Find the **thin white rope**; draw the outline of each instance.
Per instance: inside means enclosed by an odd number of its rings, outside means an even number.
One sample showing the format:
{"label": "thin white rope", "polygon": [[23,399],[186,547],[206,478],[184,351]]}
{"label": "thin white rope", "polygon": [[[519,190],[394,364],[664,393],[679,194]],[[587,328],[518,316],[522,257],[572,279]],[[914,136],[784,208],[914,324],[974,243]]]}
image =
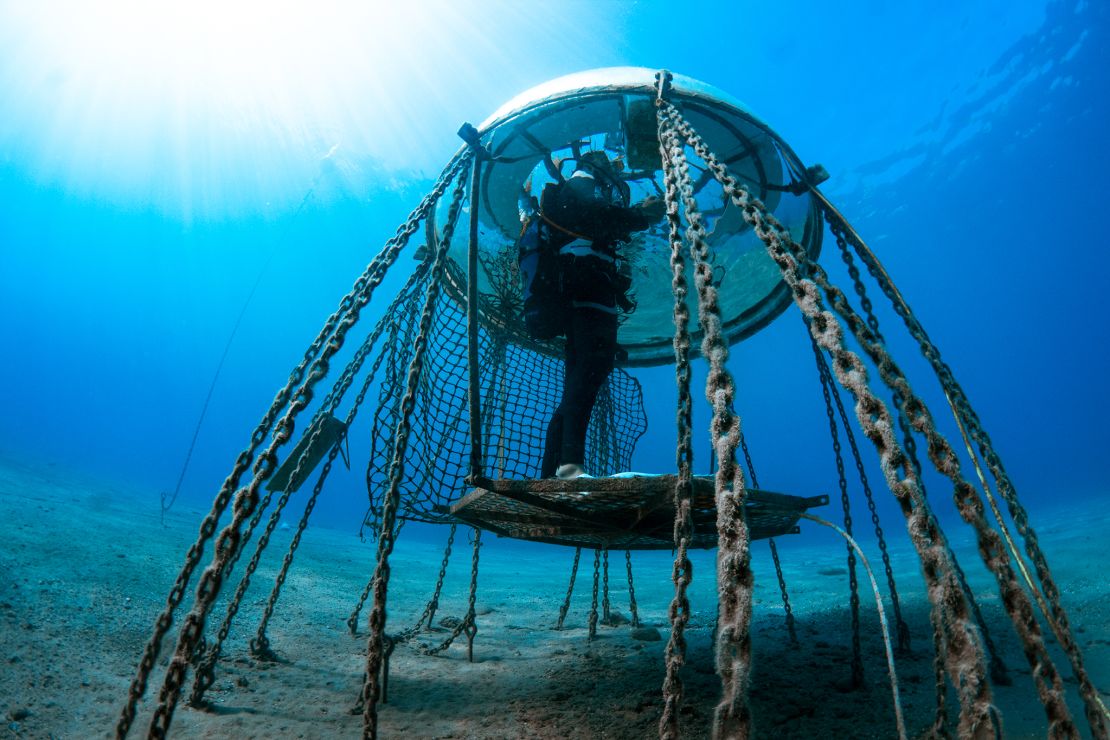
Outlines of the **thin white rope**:
{"label": "thin white rope", "polygon": [[814,515],[802,512],[802,517],[833,529],[843,536],[859,557],[868,575],[873,591],[883,635],[896,719],[900,740],[907,740],[906,732],[900,699],[892,645],[887,621],[878,585],[868,561],[862,550],[851,536],[837,525]]}

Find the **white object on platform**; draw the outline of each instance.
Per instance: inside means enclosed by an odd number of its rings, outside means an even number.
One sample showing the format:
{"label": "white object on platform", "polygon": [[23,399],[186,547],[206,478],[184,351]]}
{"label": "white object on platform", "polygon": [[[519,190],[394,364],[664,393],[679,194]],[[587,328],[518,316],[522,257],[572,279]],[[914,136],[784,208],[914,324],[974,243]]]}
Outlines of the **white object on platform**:
{"label": "white object on platform", "polygon": [[581,478],[590,478],[594,477],[586,473],[583,467],[578,464],[566,464],[559,466],[556,472],[556,477],[565,480]]}

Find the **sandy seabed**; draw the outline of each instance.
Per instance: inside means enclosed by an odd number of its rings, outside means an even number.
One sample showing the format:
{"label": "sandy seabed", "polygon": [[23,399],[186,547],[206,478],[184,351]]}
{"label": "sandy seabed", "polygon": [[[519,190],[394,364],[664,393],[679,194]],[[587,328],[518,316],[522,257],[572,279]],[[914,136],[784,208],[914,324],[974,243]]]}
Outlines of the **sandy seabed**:
{"label": "sandy seabed", "polygon": [[[160,524],[157,493],[128,491],[57,468],[0,460],[0,728],[12,738],[80,738],[112,736],[142,652],[204,513],[178,507]],[[647,738],[657,736],[671,585],[671,553],[634,553],[635,593],[644,630],[601,625],[593,642],[587,639],[593,556],[584,552],[566,629],[553,630],[566,589],[573,550],[499,540],[487,534],[481,553],[474,662],[468,662],[465,638],[433,658],[413,648],[440,642],[449,632],[441,626],[396,649],[391,662],[387,704],[380,706],[380,736],[432,738]],[[308,528],[267,633],[278,661],[257,661],[246,650],[293,532],[276,531],[229,634],[204,710],[178,704],[169,736],[187,738],[359,738],[362,716],[353,712],[365,667],[365,609],[357,637],[345,625],[373,568],[374,547],[349,531]],[[751,703],[758,738],[896,737],[890,687],[874,603],[862,570],[860,622],[865,682],[858,690],[849,689],[851,638],[843,544],[807,545],[800,537],[780,546],[800,644],[789,643],[784,611],[765,543],[752,547],[756,576]],[[1107,511],[1060,511],[1056,518],[1040,511],[1034,521],[1095,684],[1110,690],[1110,581],[1103,560]],[[896,658],[902,701],[911,737],[929,728],[934,709],[931,634],[917,563],[900,524],[891,522],[892,557],[905,619],[914,636],[912,651]],[[1000,605],[995,587],[967,543],[953,539],[1013,684],[994,687],[1007,738],[1044,737],[1046,724],[1020,646]],[[681,722],[684,737],[707,738],[720,685],[714,671],[711,640],[715,616],[712,553],[696,553]],[[431,594],[448,532],[401,537],[392,561],[388,629],[393,632],[413,624]],[[467,529],[460,528],[436,622],[465,614],[471,555]],[[130,736],[144,737],[176,629],[166,641]],[[629,617],[624,553],[612,553],[609,582],[613,613]],[[1088,732],[1070,668],[1050,639],[1078,726]],[[224,618],[227,598],[240,578],[244,556],[209,619],[210,635]]]}

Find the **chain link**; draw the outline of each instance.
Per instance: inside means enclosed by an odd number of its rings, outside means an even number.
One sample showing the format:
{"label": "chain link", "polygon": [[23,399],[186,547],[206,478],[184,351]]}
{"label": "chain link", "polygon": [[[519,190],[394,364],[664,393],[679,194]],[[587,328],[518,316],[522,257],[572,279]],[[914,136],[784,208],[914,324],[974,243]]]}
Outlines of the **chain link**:
{"label": "chain link", "polygon": [[[273,428],[274,422],[289,402],[292,391],[304,379],[306,370],[318,357],[326,342],[358,303],[365,305],[419,222],[438,199],[460,163],[457,156],[447,166],[432,190],[372,261],[311,344],[253,433],[248,447],[241,452],[201,525],[197,541],[189,549],[186,560],[168,597],[165,609],[156,621],[154,631],[145,648],[136,676],[129,687],[128,698],[116,726],[116,738],[126,737],[135,718],[137,704],[145,693],[148,680],[159,655],[161,644],[173,621],[173,615],[181,601],[207,543],[214,533],[223,514],[256,452]],[[163,736],[168,729],[187,663],[191,660],[203,631],[203,617],[190,615],[183,626],[179,641],[179,651],[172,662],[160,695],[160,705],[150,731],[152,735]],[[198,606],[205,612],[219,587],[219,576],[212,574],[202,578],[197,587]],[[220,564],[219,557],[232,542],[222,534],[217,547],[217,561],[206,572]],[[272,461],[265,468],[272,471]],[[236,528],[243,522],[239,517]],[[241,505],[236,499],[236,510]]]}
{"label": "chain link", "polygon": [[444,651],[462,634],[466,634],[468,641],[468,661],[473,663],[473,641],[477,632],[476,617],[476,598],[479,555],[481,544],[481,529],[474,528],[473,550],[470,586],[467,614],[455,626],[451,634],[437,646],[419,648],[419,652],[424,655],[432,656]]}
{"label": "chain link", "polygon": [[630,551],[626,551],[626,565],[630,604],[631,626],[637,629],[640,625],[633,581],[633,575],[631,557]]}
{"label": "chain link", "polygon": [[581,553],[581,547],[577,547],[575,553],[565,599],[560,608],[557,623],[555,629],[562,630],[570,605]]}
{"label": "chain link", "polygon": [[[844,529],[850,538],[853,533],[847,482],[843,457],[833,406],[832,393],[835,389],[831,375],[820,348],[810,332],[809,336],[817,365],[834,454],[844,519]],[[859,606],[858,586],[855,554],[849,540],[847,556],[847,567],[849,578],[853,657],[851,665],[852,686],[857,688],[863,685],[864,677],[860,639]]]}
{"label": "chain link", "polygon": [[370,609],[364,711],[364,737],[377,737],[377,703],[380,696],[380,672],[383,659],[382,643],[386,618],[386,598],[390,573],[389,558],[394,546],[394,530],[399,503],[401,482],[404,474],[404,458],[408,443],[418,382],[423,371],[423,357],[429,341],[429,333],[447,259],[447,253],[465,192],[472,155],[468,153],[460,159],[461,165],[443,234],[437,249],[430,279],[425,294],[425,300],[406,381],[406,391],[401,404],[401,415],[394,438],[394,449],[388,477],[388,487],[383,506],[376,567],[372,586],[373,600]]}
{"label": "chain link", "polygon": [[859,421],[867,436],[876,446],[884,474],[907,519],[907,528],[920,557],[930,594],[944,603],[948,636],[946,642],[946,662],[961,698],[961,729],[968,732],[973,727],[995,727],[995,722],[982,654],[975,629],[969,621],[963,596],[955,582],[947,551],[941,546],[941,535],[926,512],[927,504],[920,495],[916,475],[893,435],[890,414],[884,403],[870,391],[863,361],[844,345],[843,331],[835,316],[824,309],[818,286],[808,276],[823,273],[823,269],[814,262],[758,200],[737,182],[673,106],[663,102],[662,108],[724,188],[726,193],[767,248],[769,254],[780,268],[798,306],[810,320],[819,342],[834,358],[833,368],[839,381],[856,396]]}
{"label": "chain link", "polygon": [[592,587],[592,599],[588,622],[588,639],[592,641],[596,635],[598,619],[598,601],[599,579],[600,556],[601,550],[595,550]]}
{"label": "chain link", "polygon": [[[671,255],[674,337],[676,380],[678,395],[676,414],[677,429],[676,462],[678,474],[674,496],[676,515],[674,525],[675,558],[672,573],[675,593],[668,610],[671,632],[666,648],[666,673],[663,686],[664,708],[660,724],[660,737],[669,739],[679,737],[678,718],[684,691],[681,675],[686,649],[685,630],[691,611],[687,591],[692,575],[692,565],[686,552],[692,536],[691,500],[692,488],[692,415],[691,376],[689,360],[691,341],[689,330],[690,315],[687,302],[688,286],[683,250],[679,202],[678,177],[672,162],[672,150],[679,144],[660,116],[658,120],[661,158],[663,163],[666,211]],[[660,90],[665,82],[660,78]]]}
{"label": "chain link", "polygon": [[[665,176],[671,179],[667,189],[668,211],[677,211],[676,190],[681,196],[687,223],[685,236],[693,263],[699,320],[703,333],[702,354],[708,361],[706,396],[712,406],[711,436],[718,463],[715,482],[718,540],[717,579],[720,627],[716,647],[716,662],[722,685],[722,698],[715,711],[714,732],[719,736],[748,736],[752,725],[747,698],[751,661],[751,621],[753,577],[750,566],[750,535],[744,515],[745,484],[743,471],[735,459],[739,443],[740,421],[733,408],[735,387],[727,366],[729,350],[723,335],[718,294],[705,230],[694,193],[680,133],[689,140],[673,105],[666,101],[670,73],[658,73],[657,116]],[[681,686],[676,694],[665,682],[665,705],[659,733],[667,738],[677,734],[677,719],[673,713],[681,698]]]}
{"label": "chain link", "polygon": [[[788,591],[775,538],[767,538],[785,611],[785,622],[791,643],[795,646],[799,644],[796,632],[795,619],[793,614]],[[754,489],[760,488],[749,447],[742,429],[740,435],[740,444]]]}
{"label": "chain link", "polygon": [[[1027,616],[1033,611],[1029,598],[1018,582],[1000,535],[986,521],[983,503],[974,488],[962,477],[959,460],[948,441],[938,432],[928,409],[913,391],[901,370],[861,317],[852,309],[842,291],[830,283],[823,269],[814,263],[812,276],[874,364],[884,382],[903,396],[905,414],[910,425],[926,439],[929,458],[935,468],[952,483],[954,499],[961,518],[975,529],[979,553],[998,583],[1003,605],[1021,642],[1052,732],[1069,735],[1077,731],[1064,700],[1062,680],[1048,653],[1038,624]],[[947,547],[941,534],[937,541]],[[958,574],[953,566],[953,577],[958,580]],[[1097,720],[1104,720],[1101,714],[1096,713]]]}
{"label": "chain link", "polygon": [[612,618],[610,610],[609,585],[609,549],[603,550],[603,591],[602,614],[602,623],[608,626],[612,626]]}

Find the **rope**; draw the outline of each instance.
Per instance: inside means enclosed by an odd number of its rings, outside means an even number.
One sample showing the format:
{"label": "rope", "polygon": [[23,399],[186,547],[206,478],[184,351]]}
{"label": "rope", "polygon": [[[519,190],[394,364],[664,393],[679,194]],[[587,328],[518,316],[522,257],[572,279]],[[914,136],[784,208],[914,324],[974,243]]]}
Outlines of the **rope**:
{"label": "rope", "polygon": [[[161,493],[161,503],[160,521],[163,527],[165,514],[171,509],[179,495],[204,421],[213,395],[227,357],[247,311],[250,306],[265,273],[277,254],[277,244],[275,244],[257,274],[250,290],[237,316],[222,352],[207,392],[178,478],[172,494]],[[323,175],[322,171],[313,181],[305,193],[292,217],[292,222],[288,228],[292,228],[306,205],[313,195]]]}
{"label": "rope", "polygon": [[877,581],[866,557],[856,541],[849,533],[835,524],[816,516],[803,512],[802,517],[831,528],[844,537],[849,546],[858,554],[860,561],[867,573],[871,583],[883,636],[896,720],[900,740],[906,740],[907,736],[899,693],[898,684],[894,660],[894,656],[889,627],[886,617]]}

